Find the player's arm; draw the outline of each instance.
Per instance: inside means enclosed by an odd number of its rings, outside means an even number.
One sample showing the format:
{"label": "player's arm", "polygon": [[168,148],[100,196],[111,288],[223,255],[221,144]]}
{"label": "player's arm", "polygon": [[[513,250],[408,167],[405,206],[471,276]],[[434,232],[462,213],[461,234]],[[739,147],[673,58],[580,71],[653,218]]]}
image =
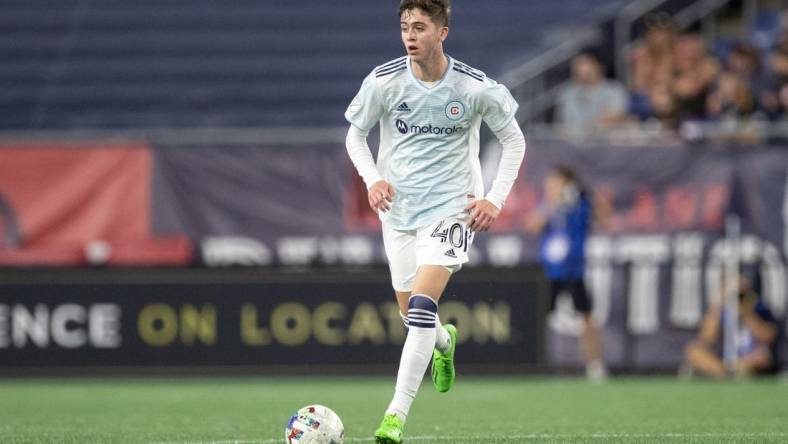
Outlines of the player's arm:
{"label": "player's arm", "polygon": [[501,129],[494,132],[502,147],[502,153],[497,173],[490,190],[485,198],[471,203],[466,209],[471,211],[471,221],[469,226],[472,231],[487,231],[497,218],[517,176],[524,157],[526,146],[524,136],[515,119],[511,119],[509,123]]}
{"label": "player's arm", "polygon": [[387,182],[383,178],[376,166],[370,149],[367,142],[367,138],[369,131],[364,131],[350,124],[346,139],[346,148],[350,158],[357,171],[364,181],[368,190],[368,201],[371,208],[376,212],[381,211],[385,212],[389,210],[395,193],[393,187]]}
{"label": "player's arm", "polygon": [[346,120],[351,124],[346,139],[346,147],[349,155],[355,167],[363,179],[368,189],[368,199],[370,207],[376,212],[381,211],[385,212],[389,210],[394,196],[393,187],[385,181],[376,166],[367,142],[368,131],[379,121],[383,113],[382,99],[376,81],[376,77],[374,71],[365,78],[359,91],[349,106],[345,114]]}

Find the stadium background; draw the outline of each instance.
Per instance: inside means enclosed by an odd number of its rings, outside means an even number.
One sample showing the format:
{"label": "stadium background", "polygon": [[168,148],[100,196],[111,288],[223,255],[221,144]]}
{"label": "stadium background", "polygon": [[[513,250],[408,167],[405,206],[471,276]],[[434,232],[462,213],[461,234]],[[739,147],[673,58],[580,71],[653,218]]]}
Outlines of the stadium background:
{"label": "stadium background", "polygon": [[[392,374],[404,335],[391,298],[377,219],[367,208],[364,187],[345,154],[343,111],[372,67],[401,55],[394,3],[355,1],[62,0],[3,0],[0,18],[0,334],[0,373],[11,376],[181,374]],[[471,264],[452,280],[440,316],[460,326],[465,373],[574,374],[582,367],[578,348],[579,319],[563,304],[553,316],[545,317],[548,295],[537,261],[536,238],[523,232],[524,218],[540,203],[542,178],[556,162],[572,165],[612,212],[609,220],[596,228],[589,244],[587,280],[604,333],[605,359],[615,374],[674,374],[727,265],[732,261],[760,274],[762,296],[786,329],[788,233],[788,133],[782,111],[692,119],[670,126],[646,116],[579,140],[566,140],[557,122],[556,101],[569,80],[571,59],[587,47],[599,54],[609,76],[628,85],[630,54],[645,32],[650,12],[667,11],[683,30],[700,35],[721,65],[737,43],[745,42],[761,51],[764,70],[785,32],[784,1],[596,0],[529,1],[497,0],[484,8],[469,0],[456,0],[446,52],[508,85],[522,106],[518,114],[528,145],[525,167],[493,231],[476,237]],[[489,133],[483,134],[482,163],[488,181],[496,168],[499,148]],[[740,221],[741,235],[725,234],[732,221]]]}

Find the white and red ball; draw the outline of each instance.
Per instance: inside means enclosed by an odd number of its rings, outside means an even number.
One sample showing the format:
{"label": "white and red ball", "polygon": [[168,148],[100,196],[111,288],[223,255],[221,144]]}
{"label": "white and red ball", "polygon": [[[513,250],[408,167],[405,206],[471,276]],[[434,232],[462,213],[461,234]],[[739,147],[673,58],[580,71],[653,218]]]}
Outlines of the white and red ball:
{"label": "white and red ball", "polygon": [[287,424],[285,432],[285,442],[288,444],[342,444],[344,436],[344,427],[339,417],[334,411],[327,407],[320,405],[309,405],[298,410],[290,419]]}

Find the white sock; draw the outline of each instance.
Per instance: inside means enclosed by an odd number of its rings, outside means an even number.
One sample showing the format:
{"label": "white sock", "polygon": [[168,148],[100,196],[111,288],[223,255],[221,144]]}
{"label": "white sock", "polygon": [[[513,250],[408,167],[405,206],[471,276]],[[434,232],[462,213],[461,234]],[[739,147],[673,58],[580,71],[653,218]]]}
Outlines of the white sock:
{"label": "white sock", "polygon": [[[450,349],[451,343],[451,337],[446,329],[442,325],[439,317],[436,314],[436,334],[435,349],[442,353],[446,353]],[[406,329],[408,329],[408,318],[400,312],[398,312]]]}
{"label": "white sock", "polygon": [[435,347],[438,351],[442,353],[446,353],[450,349],[451,343],[451,338],[448,332],[442,325],[438,316],[436,314],[436,338]]}
{"label": "white sock", "polygon": [[436,340],[435,320],[437,316],[437,303],[429,296],[417,294],[410,297],[408,315],[408,333],[403,347],[394,396],[386,412],[388,414],[394,413],[404,422],[421,383],[426,370],[431,360],[432,353]]}

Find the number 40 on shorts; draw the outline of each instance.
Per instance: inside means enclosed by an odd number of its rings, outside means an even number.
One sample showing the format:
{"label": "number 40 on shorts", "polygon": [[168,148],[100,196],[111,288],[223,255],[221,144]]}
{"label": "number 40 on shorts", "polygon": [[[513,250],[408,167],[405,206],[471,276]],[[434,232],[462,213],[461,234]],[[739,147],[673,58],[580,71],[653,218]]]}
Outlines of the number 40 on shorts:
{"label": "number 40 on shorts", "polygon": [[463,252],[466,252],[471,239],[472,239],[473,233],[462,224],[457,221],[447,228],[443,228],[445,224],[442,220],[432,232],[430,236],[441,240],[441,243],[449,242],[454,248],[462,248]]}

